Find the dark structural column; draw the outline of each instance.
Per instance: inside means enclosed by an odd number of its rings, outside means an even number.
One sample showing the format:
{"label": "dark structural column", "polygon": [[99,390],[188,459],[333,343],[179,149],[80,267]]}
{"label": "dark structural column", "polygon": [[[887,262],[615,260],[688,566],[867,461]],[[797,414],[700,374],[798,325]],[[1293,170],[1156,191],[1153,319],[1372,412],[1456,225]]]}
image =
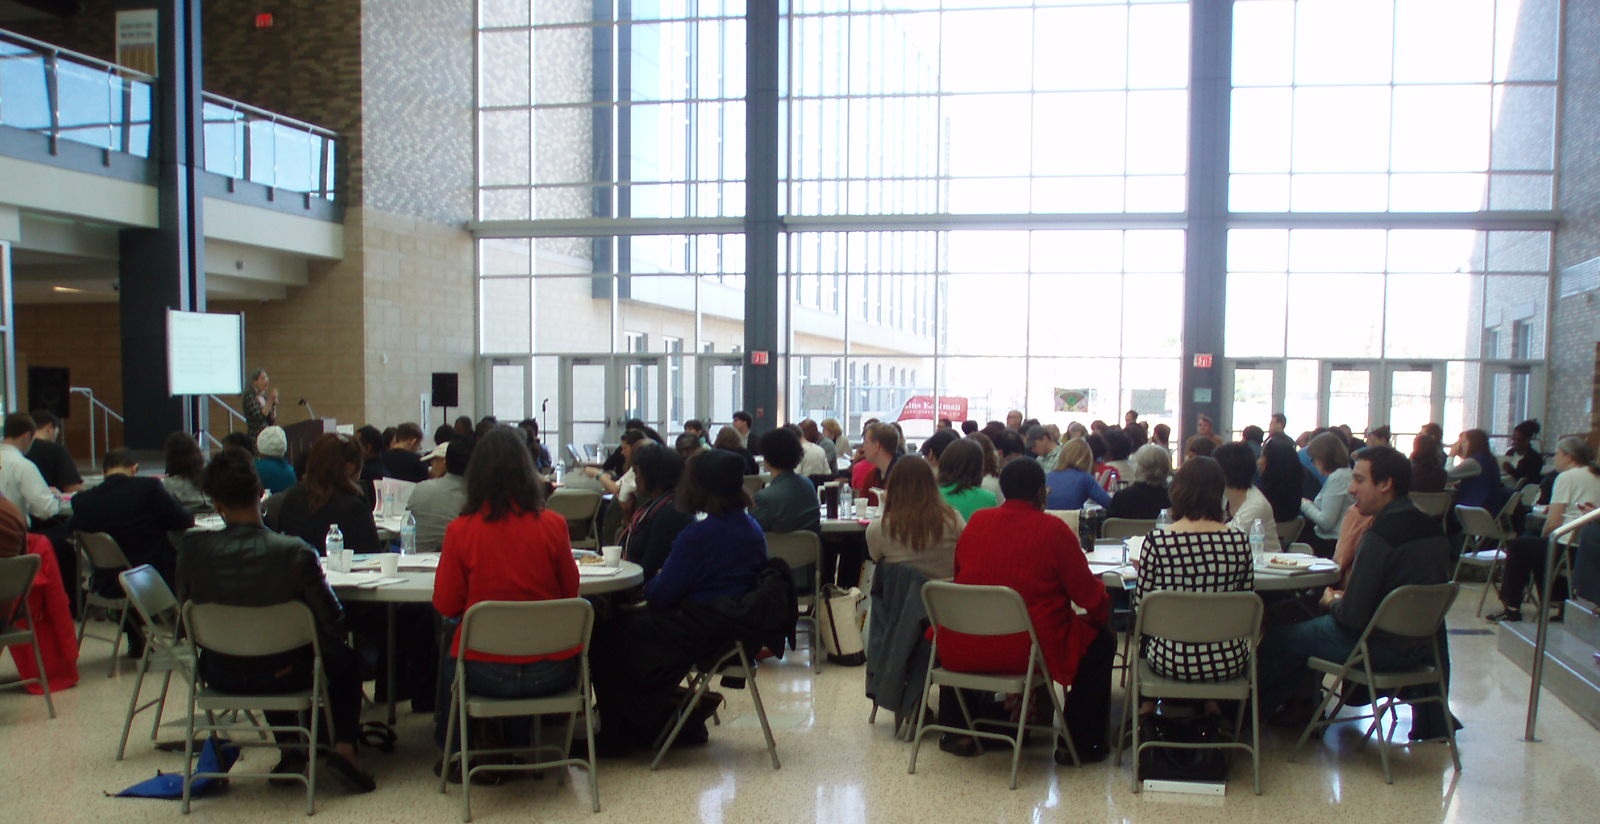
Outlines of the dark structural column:
{"label": "dark structural column", "polygon": [[[748,5],[746,33],[746,127],[747,167],[745,232],[746,246],[743,406],[754,418],[753,430],[762,433],[774,427],[778,416],[778,304],[780,292],[778,262],[781,221],[778,205],[779,137],[778,61],[779,57],[779,15],[777,3],[759,2]],[[768,352],[767,365],[750,365],[755,352]]]}
{"label": "dark structural column", "polygon": [[[1183,315],[1182,357],[1178,431],[1185,437],[1194,434],[1197,416],[1204,413],[1217,421],[1224,399],[1221,379],[1226,297],[1226,256],[1231,65],[1232,0],[1192,0],[1191,5],[1191,53],[1188,162],[1189,180]],[[1210,369],[1195,366],[1196,354],[1213,355]]]}
{"label": "dark structural column", "polygon": [[120,237],[119,280],[124,430],[126,446],[142,450],[158,449],[173,430],[195,432],[205,427],[203,398],[171,398],[167,381],[166,310],[203,311],[206,307],[201,182],[204,165],[201,113],[201,79],[200,0],[137,0],[118,4],[118,8],[155,8],[158,12],[158,68],[152,136],[158,164],[159,225],[154,229],[122,230]]}

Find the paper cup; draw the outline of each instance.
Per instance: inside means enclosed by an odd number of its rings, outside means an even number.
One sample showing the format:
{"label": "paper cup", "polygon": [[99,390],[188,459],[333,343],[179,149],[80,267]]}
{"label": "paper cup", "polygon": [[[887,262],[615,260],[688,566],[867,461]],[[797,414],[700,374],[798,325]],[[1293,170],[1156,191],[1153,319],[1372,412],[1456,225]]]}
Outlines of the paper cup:
{"label": "paper cup", "polygon": [[329,552],[324,559],[326,570],[329,572],[344,572],[348,570],[341,569],[342,555],[338,552]]}
{"label": "paper cup", "polygon": [[353,572],[355,551],[351,549],[346,549],[341,551],[340,555],[341,571],[346,572]]}
{"label": "paper cup", "polygon": [[602,554],[605,566],[614,568],[620,566],[623,548],[619,545],[602,547]]}
{"label": "paper cup", "polygon": [[869,503],[869,499],[865,497],[853,498],[853,513],[854,517],[859,519],[868,517]]}
{"label": "paper cup", "polygon": [[378,559],[380,572],[382,577],[392,577],[396,576],[398,572],[399,556],[393,553],[385,553],[380,555]]}

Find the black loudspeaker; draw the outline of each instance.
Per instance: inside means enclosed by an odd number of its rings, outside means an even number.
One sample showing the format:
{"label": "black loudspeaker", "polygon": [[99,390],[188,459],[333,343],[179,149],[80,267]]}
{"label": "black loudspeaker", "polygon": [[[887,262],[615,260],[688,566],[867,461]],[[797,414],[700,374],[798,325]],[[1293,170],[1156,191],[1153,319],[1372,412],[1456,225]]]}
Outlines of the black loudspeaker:
{"label": "black loudspeaker", "polygon": [[458,391],[458,375],[454,373],[432,373],[432,406],[450,408],[459,406]]}
{"label": "black loudspeaker", "polygon": [[28,369],[28,410],[44,409],[65,420],[70,417],[70,369],[63,367],[30,367]]}

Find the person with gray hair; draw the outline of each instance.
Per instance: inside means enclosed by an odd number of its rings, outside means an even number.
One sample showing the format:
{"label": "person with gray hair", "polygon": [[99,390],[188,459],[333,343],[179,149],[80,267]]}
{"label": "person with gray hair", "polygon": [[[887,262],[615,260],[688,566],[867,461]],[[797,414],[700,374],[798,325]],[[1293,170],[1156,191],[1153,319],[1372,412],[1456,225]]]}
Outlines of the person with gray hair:
{"label": "person with gray hair", "polygon": [[[1583,437],[1567,436],[1557,443],[1554,462],[1557,473],[1543,529],[1539,537],[1520,537],[1511,540],[1506,547],[1506,564],[1500,594],[1503,606],[1502,612],[1486,617],[1491,622],[1516,622],[1522,619],[1521,606],[1526,588],[1531,582],[1542,587],[1545,574],[1547,543],[1552,532],[1563,524],[1600,505],[1600,465],[1595,462],[1595,452]],[[1552,587],[1551,604],[1564,604],[1567,596],[1565,579],[1560,579]],[[1563,553],[1571,553],[1579,538],[1577,533],[1568,533],[1557,540]]]}
{"label": "person with gray hair", "polygon": [[1170,508],[1170,499],[1166,484],[1171,472],[1171,455],[1167,450],[1154,444],[1146,444],[1134,452],[1131,458],[1133,482],[1113,496],[1106,513],[1107,517],[1153,520],[1157,518],[1161,510]]}
{"label": "person with gray hair", "polygon": [[274,425],[264,428],[256,438],[257,451],[259,456],[256,460],[256,469],[263,485],[269,492],[274,494],[287,490],[297,482],[297,476],[293,467],[286,458],[287,446],[286,432],[283,428]]}

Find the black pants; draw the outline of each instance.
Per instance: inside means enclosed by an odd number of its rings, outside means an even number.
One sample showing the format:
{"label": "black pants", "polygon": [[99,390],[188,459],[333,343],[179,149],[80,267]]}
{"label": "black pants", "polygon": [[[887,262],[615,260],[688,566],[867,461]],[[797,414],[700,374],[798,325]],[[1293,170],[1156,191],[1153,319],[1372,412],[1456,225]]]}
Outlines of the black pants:
{"label": "black pants", "polygon": [[843,533],[824,536],[821,564],[823,584],[837,583],[839,587],[846,589],[860,585],[862,567],[867,557],[867,551],[864,533]]}
{"label": "black pants", "polygon": [[[1108,630],[1102,629],[1080,659],[1078,669],[1066,699],[1063,712],[1067,728],[1080,755],[1106,749],[1110,707],[1111,677],[1116,646],[1115,636]],[[954,691],[941,688],[937,717],[941,725],[960,727],[965,725],[959,705],[954,698]],[[981,702],[975,703],[973,693],[967,692],[965,696],[975,718],[992,717]]]}
{"label": "black pants", "polygon": [[[1513,539],[1507,546],[1500,598],[1507,609],[1519,609],[1526,588],[1531,580],[1541,587],[1541,597],[1546,565],[1547,540],[1539,537],[1521,537]],[[1554,582],[1552,590],[1552,603],[1559,603],[1567,598],[1567,585],[1565,577]],[[1570,552],[1570,547],[1559,551]]]}
{"label": "black pants", "polygon": [[[269,695],[294,692],[310,688],[313,676],[313,656],[308,647],[282,655],[257,658],[238,658],[207,653],[201,656],[201,671],[207,686],[228,693]],[[322,647],[324,668],[328,684],[329,706],[334,728],[330,736],[332,741],[342,744],[355,744],[360,730],[361,683],[355,654],[346,645],[323,640]],[[300,723],[295,712],[267,712],[267,722],[278,727]],[[298,743],[301,739],[294,733],[279,731],[274,734],[280,745]]]}
{"label": "black pants", "polygon": [[591,673],[604,736],[610,740],[650,745],[661,731],[676,708],[676,689],[694,663],[726,647],[705,636],[705,629],[676,610],[618,609],[603,623],[596,624],[591,650]]}

